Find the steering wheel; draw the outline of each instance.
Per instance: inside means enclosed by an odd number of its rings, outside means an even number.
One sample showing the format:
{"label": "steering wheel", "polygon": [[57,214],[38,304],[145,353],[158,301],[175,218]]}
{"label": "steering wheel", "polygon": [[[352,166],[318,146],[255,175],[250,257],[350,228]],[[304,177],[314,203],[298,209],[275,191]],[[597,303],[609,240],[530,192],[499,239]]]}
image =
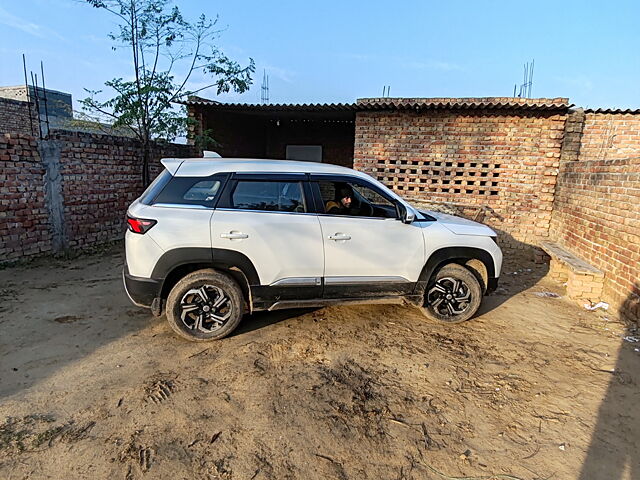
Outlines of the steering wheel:
{"label": "steering wheel", "polygon": [[364,201],[365,202],[360,202],[360,212],[362,216],[367,216],[371,217],[374,216],[375,211],[372,205],[368,202]]}

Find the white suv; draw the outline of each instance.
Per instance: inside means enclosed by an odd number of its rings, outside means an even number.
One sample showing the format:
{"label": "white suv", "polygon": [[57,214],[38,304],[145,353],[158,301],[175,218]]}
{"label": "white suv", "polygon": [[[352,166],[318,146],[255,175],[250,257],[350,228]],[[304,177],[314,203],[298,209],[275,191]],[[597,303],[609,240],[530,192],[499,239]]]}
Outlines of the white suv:
{"label": "white suv", "polygon": [[241,159],[162,159],[165,169],[127,211],[126,262],[123,274],[127,294],[136,305],[148,307],[158,317],[165,311],[171,327],[180,335],[195,342],[223,338],[236,328],[245,312],[351,303],[400,303],[418,306],[427,317],[450,323],[464,322],[476,313],[483,294],[496,288],[503,256],[490,227],[454,216],[419,211],[377,181],[362,172],[323,163]]}

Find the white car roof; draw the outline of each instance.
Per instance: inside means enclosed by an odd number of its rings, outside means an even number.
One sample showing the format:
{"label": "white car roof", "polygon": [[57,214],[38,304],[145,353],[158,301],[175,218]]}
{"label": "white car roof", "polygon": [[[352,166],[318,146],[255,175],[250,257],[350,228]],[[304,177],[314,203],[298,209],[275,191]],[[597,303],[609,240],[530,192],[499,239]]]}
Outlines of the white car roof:
{"label": "white car roof", "polygon": [[345,174],[372,179],[367,175],[349,168],[330,164],[306,161],[277,160],[265,159],[223,158],[165,158],[160,161],[168,171],[174,176],[180,177],[185,176],[208,176],[218,173],[226,172],[265,173],[296,173]]}

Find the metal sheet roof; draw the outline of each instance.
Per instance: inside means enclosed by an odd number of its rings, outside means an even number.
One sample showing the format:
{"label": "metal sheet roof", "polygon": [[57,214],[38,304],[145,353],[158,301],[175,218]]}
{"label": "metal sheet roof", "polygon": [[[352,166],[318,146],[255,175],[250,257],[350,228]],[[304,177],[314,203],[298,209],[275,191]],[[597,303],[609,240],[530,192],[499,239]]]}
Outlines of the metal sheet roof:
{"label": "metal sheet roof", "polygon": [[357,104],[341,103],[326,103],[322,104],[318,103],[302,104],[262,104],[240,103],[227,103],[196,97],[191,97],[183,104],[190,105],[204,105],[213,107],[222,110],[235,110],[272,111],[307,111],[311,110],[316,111],[356,111]]}
{"label": "metal sheet roof", "polygon": [[640,109],[607,109],[599,108],[597,109],[584,109],[585,113],[610,114],[640,114]]}
{"label": "metal sheet roof", "polygon": [[443,110],[456,109],[525,110],[566,110],[571,106],[566,98],[557,98],[551,99],[545,98],[531,99],[504,97],[463,98],[372,98],[360,99],[355,103],[266,104],[232,103],[225,103],[198,97],[190,97],[184,104],[207,106],[215,110],[226,111],[265,112],[292,112],[299,111],[330,112],[400,110],[410,110],[419,111],[425,109],[439,109]]}
{"label": "metal sheet roof", "polygon": [[414,109],[419,110],[423,108],[427,109],[505,109],[528,110],[553,110],[569,108],[568,98],[539,98],[535,99],[506,97],[480,97],[476,98],[377,98],[359,99],[357,105],[361,110],[376,109]]}

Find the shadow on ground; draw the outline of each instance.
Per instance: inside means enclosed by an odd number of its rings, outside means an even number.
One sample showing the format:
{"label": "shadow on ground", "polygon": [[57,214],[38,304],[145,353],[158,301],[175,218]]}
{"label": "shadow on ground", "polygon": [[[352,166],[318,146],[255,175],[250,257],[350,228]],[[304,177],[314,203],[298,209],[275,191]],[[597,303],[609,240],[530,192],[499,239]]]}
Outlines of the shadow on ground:
{"label": "shadow on ground", "polygon": [[295,309],[257,312],[253,314],[244,316],[239,326],[229,337],[232,337],[248,333],[293,318],[318,310],[318,308],[299,308]]}
{"label": "shadow on ground", "polygon": [[0,310],[0,399],[30,388],[41,380],[51,377],[69,365],[82,359],[120,338],[136,334],[150,325],[151,314],[146,310],[135,307],[128,300],[122,286],[121,275],[123,256],[119,245],[107,252],[85,256],[71,260],[44,258],[25,265],[10,267],[0,271],[0,292],[3,299]]}
{"label": "shadow on ground", "polygon": [[509,234],[494,228],[498,234],[499,243],[503,252],[503,263],[497,290],[485,297],[477,315],[482,315],[492,311],[514,296],[533,287],[548,274],[549,266],[547,262],[539,262],[544,253],[537,247],[517,240]]}
{"label": "shadow on ground", "polygon": [[[637,411],[637,406],[640,401],[640,393],[637,382],[640,364],[640,334],[635,323],[628,323],[627,328],[627,335],[621,343],[615,368],[612,372],[608,387],[599,409],[597,419],[585,460],[580,475],[579,480],[605,480],[640,479],[640,457],[634,443],[640,438],[640,416]],[[631,293],[622,306],[622,313],[627,314],[634,311],[639,299],[637,295]],[[640,292],[640,283],[636,283],[636,290]],[[635,318],[636,323],[640,319]]]}

